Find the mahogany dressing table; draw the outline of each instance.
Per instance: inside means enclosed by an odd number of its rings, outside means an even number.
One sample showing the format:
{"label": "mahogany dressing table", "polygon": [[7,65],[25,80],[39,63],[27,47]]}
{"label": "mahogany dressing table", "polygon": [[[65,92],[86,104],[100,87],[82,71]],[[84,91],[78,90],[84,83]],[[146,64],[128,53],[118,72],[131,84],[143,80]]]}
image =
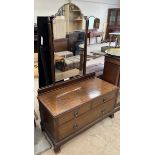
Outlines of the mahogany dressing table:
{"label": "mahogany dressing table", "polygon": [[[67,81],[59,82],[55,83],[54,66],[54,61],[53,38],[52,23],[54,17],[38,17],[38,41],[39,69],[39,87],[38,94],[39,108],[41,120],[41,128],[48,136],[52,142],[54,146],[54,151],[59,153],[61,145],[62,145],[69,140],[92,126],[93,125],[107,117],[113,117],[114,109],[116,102],[118,90],[117,86],[114,85],[102,80],[95,77],[95,73],[86,74],[86,66],[87,44],[87,35],[85,36],[85,40],[83,58],[83,75],[76,76]],[[88,30],[88,18],[85,18],[86,22],[86,34],[87,34]],[[41,40],[43,36],[43,45]]]}

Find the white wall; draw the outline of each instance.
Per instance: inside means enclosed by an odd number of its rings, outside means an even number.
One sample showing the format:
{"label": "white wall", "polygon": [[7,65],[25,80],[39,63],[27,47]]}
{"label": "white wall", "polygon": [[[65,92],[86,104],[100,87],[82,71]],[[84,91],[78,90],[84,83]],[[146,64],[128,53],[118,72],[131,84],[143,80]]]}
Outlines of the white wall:
{"label": "white wall", "polygon": [[[101,2],[113,4],[119,4],[120,0],[89,0],[90,1],[94,1],[95,3],[86,2],[84,2],[88,0],[86,0],[82,1],[83,0],[72,0],[71,2],[75,4],[81,9],[82,13],[86,16],[90,16],[92,15],[96,17],[100,18],[100,30],[104,29],[103,28],[103,23],[106,22],[107,18],[107,12],[108,8],[116,8],[120,6],[118,5],[109,5],[101,3],[96,3],[97,2]],[[37,16],[47,16],[54,15],[62,5],[68,2],[67,0],[34,0],[34,21],[36,24],[37,20]]]}

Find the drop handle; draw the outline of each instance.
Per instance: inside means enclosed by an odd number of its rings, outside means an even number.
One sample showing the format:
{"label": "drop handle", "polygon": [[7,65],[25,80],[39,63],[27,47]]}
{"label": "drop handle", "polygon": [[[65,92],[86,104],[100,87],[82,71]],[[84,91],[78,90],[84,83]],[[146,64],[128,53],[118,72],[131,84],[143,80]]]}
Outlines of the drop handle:
{"label": "drop handle", "polygon": [[101,113],[104,114],[105,113],[105,109],[101,110]]}
{"label": "drop handle", "polygon": [[78,113],[77,110],[74,114],[75,117],[78,117]]}
{"label": "drop handle", "polygon": [[73,129],[77,129],[78,127],[77,123],[76,125],[75,123],[73,126]]}
{"label": "drop handle", "polygon": [[102,101],[104,102],[102,103],[105,103],[106,99],[104,97]]}

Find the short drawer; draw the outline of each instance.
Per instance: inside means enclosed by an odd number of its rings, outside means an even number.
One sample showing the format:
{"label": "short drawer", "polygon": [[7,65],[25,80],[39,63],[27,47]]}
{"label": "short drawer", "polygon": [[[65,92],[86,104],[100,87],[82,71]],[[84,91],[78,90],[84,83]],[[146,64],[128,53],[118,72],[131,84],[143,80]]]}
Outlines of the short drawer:
{"label": "short drawer", "polygon": [[114,98],[104,103],[99,106],[102,114],[103,114],[103,115],[113,111],[115,105],[116,99]]}
{"label": "short drawer", "polygon": [[101,104],[103,104],[110,100],[117,97],[116,96],[117,91],[115,89],[114,91],[110,91],[112,92],[106,94],[102,96],[97,97],[97,98],[92,101],[92,108],[93,108]]}
{"label": "short drawer", "polygon": [[99,108],[95,108],[95,110],[90,110],[82,115],[69,121],[58,127],[59,131],[59,140],[60,140],[72,134],[80,129],[84,127],[90,123],[96,120],[97,118],[102,116],[101,109]]}
{"label": "short drawer", "polygon": [[75,109],[70,112],[68,112],[64,114],[62,114],[62,115],[58,117],[58,122],[57,120],[58,124],[59,125],[60,125],[68,121],[73,119],[74,118],[80,117],[78,116],[86,112],[91,109],[91,102],[87,102],[89,103],[86,103],[80,107]]}

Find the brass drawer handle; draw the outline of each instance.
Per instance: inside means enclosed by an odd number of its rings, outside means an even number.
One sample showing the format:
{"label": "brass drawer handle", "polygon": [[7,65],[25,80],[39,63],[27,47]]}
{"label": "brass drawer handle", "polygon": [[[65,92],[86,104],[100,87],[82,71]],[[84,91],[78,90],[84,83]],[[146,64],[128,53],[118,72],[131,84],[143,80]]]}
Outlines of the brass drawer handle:
{"label": "brass drawer handle", "polygon": [[74,115],[77,119],[78,116],[78,114],[77,110],[74,114]]}
{"label": "brass drawer handle", "polygon": [[76,125],[75,123],[73,126],[73,129],[77,129],[78,127],[77,123]]}
{"label": "brass drawer handle", "polygon": [[104,108],[102,111],[101,109],[101,113],[104,114],[106,110]]}
{"label": "brass drawer handle", "polygon": [[105,103],[106,99],[104,97],[103,99],[103,103]]}

